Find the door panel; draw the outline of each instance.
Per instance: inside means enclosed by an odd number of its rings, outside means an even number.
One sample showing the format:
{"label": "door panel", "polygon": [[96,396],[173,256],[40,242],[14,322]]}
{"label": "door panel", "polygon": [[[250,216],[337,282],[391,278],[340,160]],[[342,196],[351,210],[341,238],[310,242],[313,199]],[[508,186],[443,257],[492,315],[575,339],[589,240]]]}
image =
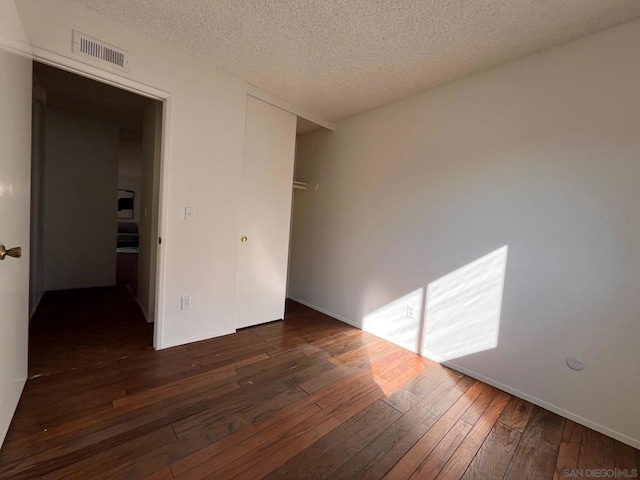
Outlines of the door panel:
{"label": "door panel", "polygon": [[295,145],[296,116],[262,101],[249,96],[247,104],[241,219],[241,236],[247,236],[247,241],[240,244],[237,307],[237,327],[241,328],[283,318],[286,286]]}
{"label": "door panel", "polygon": [[[29,252],[31,100],[32,61],[28,57],[16,54],[9,48],[5,48],[8,43],[14,48],[20,39],[0,36],[0,243],[8,248],[20,246],[22,250],[22,258],[7,257],[0,261],[0,443],[3,442],[27,376]],[[3,33],[20,32],[17,16],[11,16],[13,4],[3,1],[0,5],[0,27]]]}

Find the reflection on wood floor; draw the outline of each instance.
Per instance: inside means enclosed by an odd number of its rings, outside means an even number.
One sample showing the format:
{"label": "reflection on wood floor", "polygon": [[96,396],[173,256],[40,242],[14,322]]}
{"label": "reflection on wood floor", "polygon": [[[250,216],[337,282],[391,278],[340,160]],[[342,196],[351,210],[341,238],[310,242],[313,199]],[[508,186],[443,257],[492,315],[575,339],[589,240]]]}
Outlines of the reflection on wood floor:
{"label": "reflection on wood floor", "polygon": [[46,292],[30,324],[29,373],[30,377],[95,366],[103,362],[108,362],[143,352],[151,353],[153,341],[153,324],[147,323],[129,287],[123,286]]}
{"label": "reflection on wood floor", "polygon": [[[634,449],[296,303],[288,301],[286,320],[241,330],[236,334],[155,352],[150,349],[151,331],[132,304],[113,306],[120,290],[99,292],[77,292],[46,299],[32,332],[32,372],[52,373],[29,380],[0,456],[0,478],[105,478],[113,479],[338,478],[343,479],[384,478],[550,479],[563,477],[566,468],[638,468],[639,453]],[[92,294],[99,299],[98,305],[89,305]]]}

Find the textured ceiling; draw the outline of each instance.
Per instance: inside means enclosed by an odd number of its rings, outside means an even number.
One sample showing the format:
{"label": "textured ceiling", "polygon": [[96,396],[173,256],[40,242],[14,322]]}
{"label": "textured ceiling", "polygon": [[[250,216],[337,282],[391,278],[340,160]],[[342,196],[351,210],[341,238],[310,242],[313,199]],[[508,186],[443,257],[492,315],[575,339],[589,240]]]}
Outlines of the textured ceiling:
{"label": "textured ceiling", "polygon": [[390,101],[511,60],[529,53],[598,31],[640,16],[640,0],[281,0],[75,0],[109,17],[186,51],[261,88],[293,103],[313,110],[330,120],[338,120],[381,105]]}

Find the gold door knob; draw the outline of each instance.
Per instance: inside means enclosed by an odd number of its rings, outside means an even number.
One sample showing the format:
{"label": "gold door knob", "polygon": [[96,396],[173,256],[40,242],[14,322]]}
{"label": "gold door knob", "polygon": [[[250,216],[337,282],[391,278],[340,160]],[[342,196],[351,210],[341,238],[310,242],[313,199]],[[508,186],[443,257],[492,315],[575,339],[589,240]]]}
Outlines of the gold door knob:
{"label": "gold door knob", "polygon": [[21,247],[17,247],[11,248],[7,250],[4,245],[0,245],[0,260],[4,260],[6,256],[8,256],[16,258],[20,258],[21,256]]}
{"label": "gold door knob", "polygon": [[241,238],[241,242],[244,243],[246,243],[248,240],[247,236],[244,236],[244,234]]}

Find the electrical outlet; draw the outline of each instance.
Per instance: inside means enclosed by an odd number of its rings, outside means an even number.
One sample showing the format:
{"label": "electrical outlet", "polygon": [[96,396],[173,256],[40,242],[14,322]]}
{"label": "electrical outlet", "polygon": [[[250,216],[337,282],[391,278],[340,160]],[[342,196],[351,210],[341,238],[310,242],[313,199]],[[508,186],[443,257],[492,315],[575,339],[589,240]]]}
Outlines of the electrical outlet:
{"label": "electrical outlet", "polygon": [[416,307],[413,305],[409,304],[408,306],[407,304],[407,310],[406,314],[407,318],[411,319],[415,319],[416,315]]}
{"label": "electrical outlet", "polygon": [[186,310],[191,309],[191,297],[189,296],[182,296],[181,299],[181,310]]}
{"label": "electrical outlet", "polygon": [[566,363],[569,368],[576,371],[580,371],[584,369],[585,368],[585,364],[583,360],[577,357],[569,357],[566,359]]}

